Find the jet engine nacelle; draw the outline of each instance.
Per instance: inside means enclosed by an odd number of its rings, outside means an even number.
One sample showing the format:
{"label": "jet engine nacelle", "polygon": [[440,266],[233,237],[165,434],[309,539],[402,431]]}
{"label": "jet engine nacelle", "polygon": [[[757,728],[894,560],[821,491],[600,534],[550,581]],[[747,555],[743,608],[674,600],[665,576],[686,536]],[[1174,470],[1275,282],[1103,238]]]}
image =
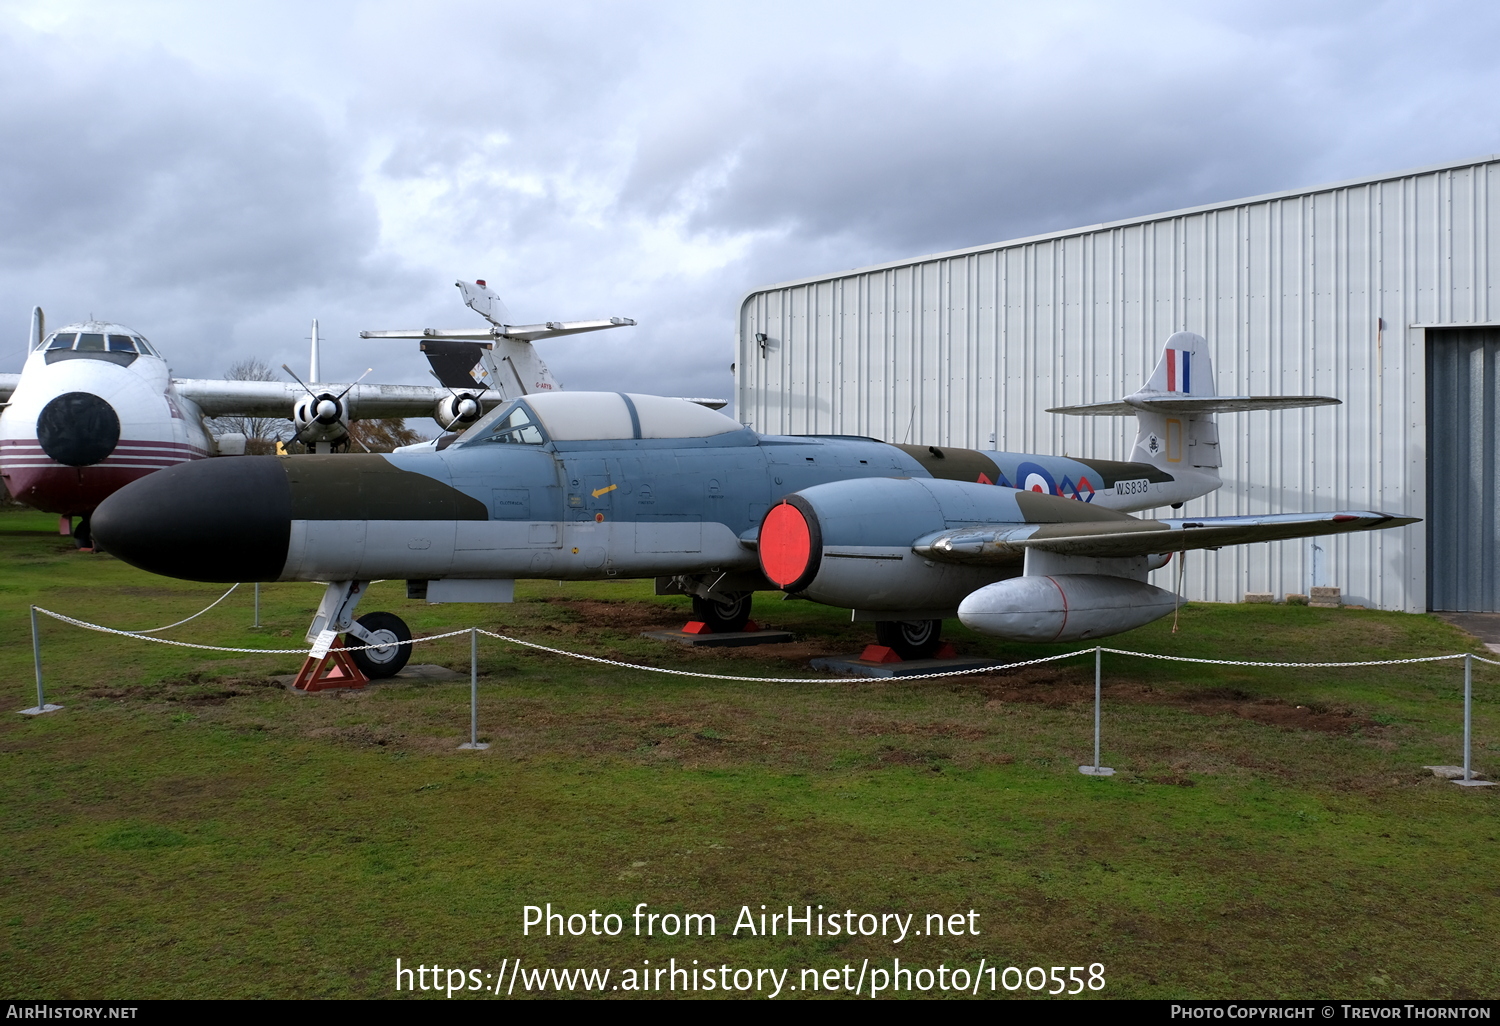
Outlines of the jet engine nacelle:
{"label": "jet engine nacelle", "polygon": [[296,431],[296,438],[306,444],[343,442],[349,435],[349,414],[345,401],[335,394],[327,392],[305,395],[295,402],[292,417]]}
{"label": "jet engine nacelle", "polygon": [[459,392],[439,400],[434,409],[433,420],[445,431],[462,431],[479,419],[484,411],[479,397],[470,392]]}
{"label": "jet engine nacelle", "polygon": [[1022,571],[1019,558],[1013,567],[969,566],[929,560],[911,550],[915,540],[952,527],[985,524],[1025,524],[1028,520],[1017,504],[1017,494],[1058,503],[1074,502],[990,485],[947,480],[874,478],[842,481],[815,486],[790,495],[764,517],[757,542],[763,573],[787,592],[801,594],[814,601],[866,611],[952,610],[971,591]]}
{"label": "jet engine nacelle", "polygon": [[1178,599],[1174,594],[1141,581],[1114,576],[1079,574],[1061,574],[1053,576],[1024,576],[991,584],[968,595],[958,607],[959,620],[977,632],[1014,641],[1033,642],[1067,642],[1118,634],[1149,623],[1173,611]]}

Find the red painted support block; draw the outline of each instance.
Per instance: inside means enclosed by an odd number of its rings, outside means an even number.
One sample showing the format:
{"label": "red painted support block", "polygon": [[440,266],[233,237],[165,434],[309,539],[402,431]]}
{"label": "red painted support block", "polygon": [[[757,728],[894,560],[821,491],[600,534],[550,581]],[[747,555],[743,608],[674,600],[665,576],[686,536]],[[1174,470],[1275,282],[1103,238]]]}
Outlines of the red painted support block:
{"label": "red painted support block", "polygon": [[901,662],[901,657],[892,649],[886,646],[871,644],[866,647],[859,658],[863,661],[881,664]]}
{"label": "red painted support block", "polygon": [[752,633],[761,631],[762,627],[756,622],[750,619],[742,629],[742,632],[747,633]]}
{"label": "red painted support block", "polygon": [[713,633],[711,629],[706,623],[699,621],[689,621],[682,629],[682,633],[694,635],[703,635]]}
{"label": "red painted support block", "polygon": [[941,644],[933,658],[940,659],[950,659],[957,658],[957,652],[954,646],[950,643],[944,643]]}
{"label": "red painted support block", "polygon": [[313,692],[336,688],[361,688],[370,682],[354,663],[350,655],[346,652],[341,638],[335,639],[327,654],[319,660],[309,656],[305,661],[292,686],[296,691]]}

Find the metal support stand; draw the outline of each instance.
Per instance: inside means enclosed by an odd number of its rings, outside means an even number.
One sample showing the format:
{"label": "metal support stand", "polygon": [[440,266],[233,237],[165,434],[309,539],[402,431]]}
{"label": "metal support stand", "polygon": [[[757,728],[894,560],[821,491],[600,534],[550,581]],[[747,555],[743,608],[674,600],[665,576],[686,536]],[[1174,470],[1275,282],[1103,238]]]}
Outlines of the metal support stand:
{"label": "metal support stand", "polygon": [[30,608],[30,619],[33,644],[35,674],[37,689],[37,706],[21,710],[20,714],[33,716],[60,710],[63,706],[45,703],[41,658],[40,637],[39,633],[36,607],[33,604]]}
{"label": "metal support stand", "polygon": [[253,627],[258,628],[261,626],[260,619],[260,585],[257,581],[254,585],[254,620]]}
{"label": "metal support stand", "polygon": [[1462,779],[1456,779],[1451,782],[1460,786],[1494,786],[1494,782],[1474,779],[1472,771],[1471,756],[1471,716],[1472,694],[1472,664],[1473,658],[1471,654],[1465,654],[1464,667],[1464,775]]}
{"label": "metal support stand", "polygon": [[491,746],[487,743],[480,743],[477,739],[477,629],[471,628],[471,736],[470,741],[459,746],[460,750],[485,750]]}
{"label": "metal support stand", "polygon": [[1105,777],[1114,775],[1114,769],[1100,766],[1101,697],[1102,661],[1102,648],[1096,646],[1095,655],[1095,697],[1093,765],[1079,766],[1079,772],[1085,775]]}

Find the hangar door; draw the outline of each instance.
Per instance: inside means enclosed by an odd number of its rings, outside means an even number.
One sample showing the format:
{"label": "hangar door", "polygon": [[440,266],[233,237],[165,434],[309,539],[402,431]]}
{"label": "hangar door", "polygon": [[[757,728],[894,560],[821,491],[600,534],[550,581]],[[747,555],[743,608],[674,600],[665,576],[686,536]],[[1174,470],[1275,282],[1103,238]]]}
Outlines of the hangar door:
{"label": "hangar door", "polygon": [[1427,333],[1427,468],[1428,608],[1434,611],[1500,612],[1500,470],[1500,422],[1497,418],[1497,395],[1500,391],[1500,329],[1430,329]]}

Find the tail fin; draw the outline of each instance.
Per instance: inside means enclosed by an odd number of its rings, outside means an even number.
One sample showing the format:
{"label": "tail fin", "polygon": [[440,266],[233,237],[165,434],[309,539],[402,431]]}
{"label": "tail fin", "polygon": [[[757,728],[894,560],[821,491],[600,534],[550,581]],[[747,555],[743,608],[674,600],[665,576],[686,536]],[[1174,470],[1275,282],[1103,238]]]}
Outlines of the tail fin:
{"label": "tail fin", "polygon": [[1137,433],[1130,460],[1152,464],[1166,470],[1192,468],[1218,476],[1217,468],[1222,465],[1217,428],[1212,413],[1162,408],[1154,400],[1167,399],[1205,400],[1217,398],[1214,371],[1206,340],[1200,335],[1190,332],[1176,332],[1167,339],[1157,364],[1145,387],[1127,399],[1137,417]]}
{"label": "tail fin", "polygon": [[1137,416],[1138,430],[1131,459],[1174,472],[1192,468],[1217,478],[1221,459],[1214,413],[1297,408],[1339,404],[1341,400],[1322,396],[1218,396],[1212,362],[1205,338],[1193,332],[1176,332],[1166,340],[1158,363],[1144,388],[1118,401],[1052,408],[1048,412],[1072,415]]}
{"label": "tail fin", "polygon": [[489,288],[484,280],[478,280],[472,283],[461,280],[455,284],[460,288],[466,306],[478,313],[496,327],[505,327],[511,323],[511,314],[499,295]]}

